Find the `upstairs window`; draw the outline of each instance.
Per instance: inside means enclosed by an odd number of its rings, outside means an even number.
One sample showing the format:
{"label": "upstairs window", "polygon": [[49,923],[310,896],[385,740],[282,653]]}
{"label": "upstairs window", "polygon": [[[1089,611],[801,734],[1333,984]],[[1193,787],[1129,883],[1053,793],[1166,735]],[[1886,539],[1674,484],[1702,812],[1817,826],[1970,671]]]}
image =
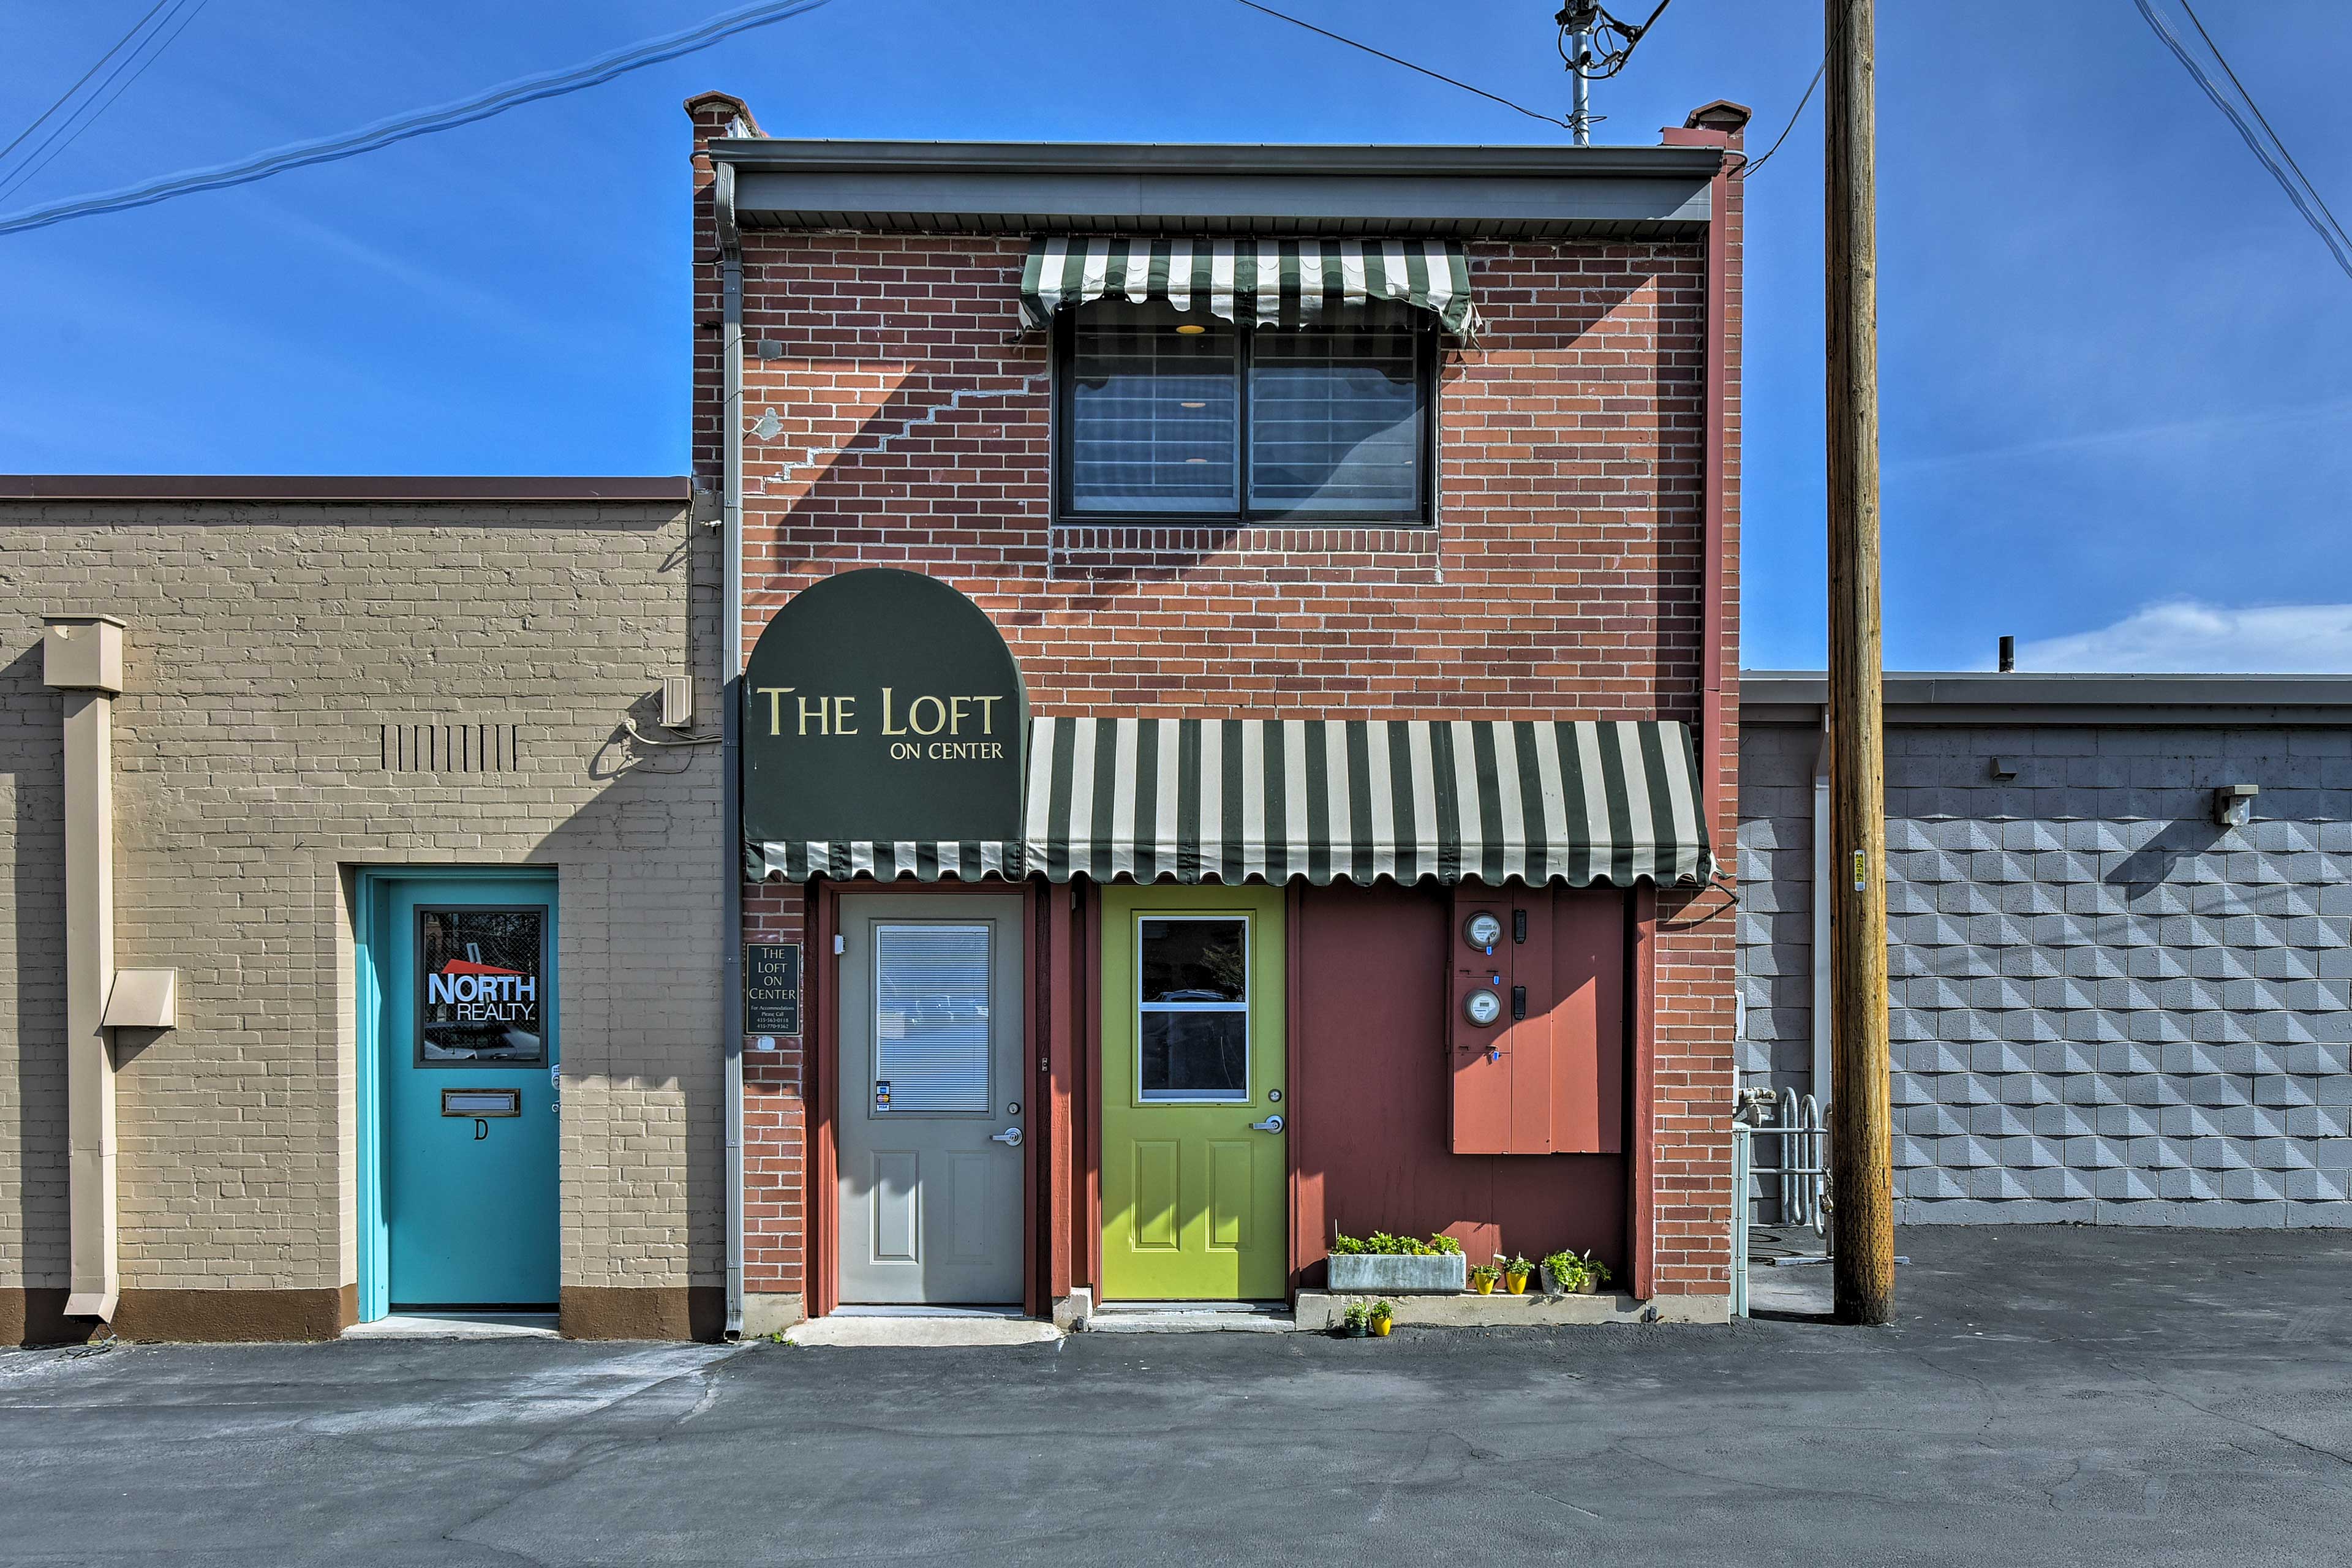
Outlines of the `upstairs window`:
{"label": "upstairs window", "polygon": [[1180,312],[1167,302],[1104,299],[1064,313],[1059,341],[1060,510],[1066,519],[1424,522],[1429,520],[1434,332],[1429,314],[1399,302],[1381,301],[1331,309],[1313,326],[1239,327],[1204,310]]}

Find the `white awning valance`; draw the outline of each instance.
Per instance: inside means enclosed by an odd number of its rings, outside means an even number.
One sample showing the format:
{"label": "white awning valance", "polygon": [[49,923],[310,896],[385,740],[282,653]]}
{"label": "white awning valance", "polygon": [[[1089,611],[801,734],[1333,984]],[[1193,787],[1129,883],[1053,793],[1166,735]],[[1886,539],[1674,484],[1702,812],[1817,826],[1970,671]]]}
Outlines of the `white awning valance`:
{"label": "white awning valance", "polygon": [[1225,321],[1265,326],[1310,326],[1339,306],[1394,300],[1431,312],[1446,333],[1465,342],[1475,340],[1477,325],[1467,260],[1459,243],[1436,240],[1218,240],[1042,237],[1033,240],[1024,276],[1022,303],[1025,324],[1040,331],[1049,326],[1057,309],[1118,297],[1138,303],[1163,300],[1180,311],[1203,310]]}

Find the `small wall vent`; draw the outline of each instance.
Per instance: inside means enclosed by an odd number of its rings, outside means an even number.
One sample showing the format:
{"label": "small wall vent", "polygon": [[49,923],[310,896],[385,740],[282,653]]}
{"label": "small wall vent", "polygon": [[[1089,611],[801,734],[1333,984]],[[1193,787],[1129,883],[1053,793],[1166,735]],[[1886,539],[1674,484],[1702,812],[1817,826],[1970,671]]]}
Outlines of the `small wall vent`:
{"label": "small wall vent", "polygon": [[382,767],[389,773],[483,773],[517,771],[520,768],[519,724],[481,724],[386,723],[382,726]]}

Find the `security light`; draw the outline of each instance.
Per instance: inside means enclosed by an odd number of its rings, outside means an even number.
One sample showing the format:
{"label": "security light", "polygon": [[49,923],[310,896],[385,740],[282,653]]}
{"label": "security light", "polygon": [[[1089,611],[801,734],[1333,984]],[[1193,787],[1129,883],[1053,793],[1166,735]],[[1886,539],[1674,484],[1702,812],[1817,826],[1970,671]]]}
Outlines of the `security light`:
{"label": "security light", "polygon": [[2259,794],[2259,786],[2252,784],[2232,784],[2220,786],[2214,791],[2212,805],[2213,821],[2223,828],[2245,826],[2250,823],[2252,799]]}

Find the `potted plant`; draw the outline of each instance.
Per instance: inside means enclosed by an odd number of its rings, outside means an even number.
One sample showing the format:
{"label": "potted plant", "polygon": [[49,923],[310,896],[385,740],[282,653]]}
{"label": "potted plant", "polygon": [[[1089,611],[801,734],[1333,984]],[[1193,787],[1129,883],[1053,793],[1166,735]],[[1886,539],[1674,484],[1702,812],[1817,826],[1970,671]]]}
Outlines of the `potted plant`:
{"label": "potted plant", "polygon": [[1520,1254],[1502,1264],[1505,1283],[1509,1293],[1515,1295],[1524,1294],[1536,1267]]}
{"label": "potted plant", "polygon": [[1593,1294],[1612,1277],[1607,1266],[1592,1257],[1589,1250],[1581,1254],[1565,1249],[1545,1258],[1543,1264],[1547,1290],[1552,1294]]}
{"label": "potted plant", "polygon": [[1357,1338],[1367,1337],[1370,1318],[1370,1310],[1364,1303],[1355,1302],[1348,1305],[1344,1310],[1342,1322],[1339,1331],[1341,1337]]}
{"label": "potted plant", "polygon": [[1371,1333],[1379,1337],[1387,1337],[1391,1333],[1393,1311],[1391,1302],[1381,1300],[1372,1304],[1370,1310],[1369,1321]]}
{"label": "potted plant", "polygon": [[1439,1235],[1423,1239],[1375,1231],[1366,1239],[1337,1234],[1329,1245],[1328,1288],[1335,1293],[1382,1296],[1400,1294],[1451,1294],[1465,1289],[1465,1262],[1458,1241]]}
{"label": "potted plant", "polygon": [[1481,1295],[1492,1294],[1502,1277],[1502,1269],[1496,1264],[1480,1264],[1468,1269],[1468,1283],[1471,1289]]}

